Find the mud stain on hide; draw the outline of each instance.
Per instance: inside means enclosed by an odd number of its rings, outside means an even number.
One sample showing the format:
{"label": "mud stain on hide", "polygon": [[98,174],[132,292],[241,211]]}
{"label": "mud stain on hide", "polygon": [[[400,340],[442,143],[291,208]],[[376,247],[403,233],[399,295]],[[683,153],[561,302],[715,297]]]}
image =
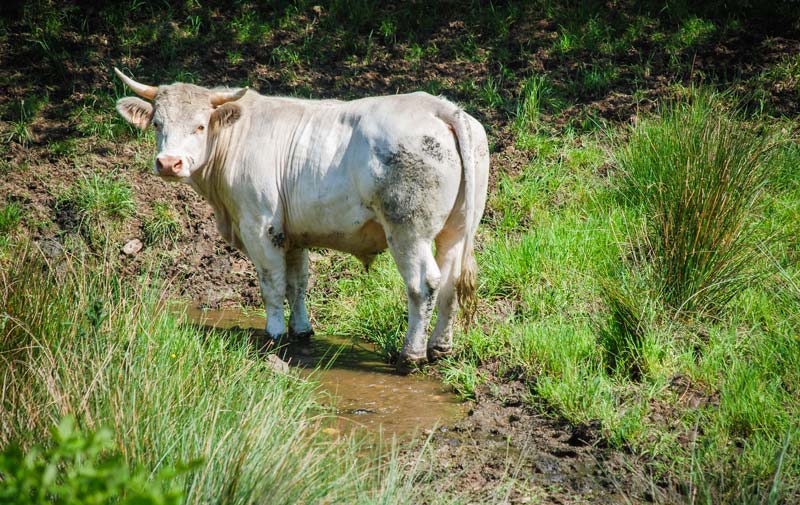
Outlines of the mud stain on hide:
{"label": "mud stain on hide", "polygon": [[422,151],[426,154],[439,161],[443,161],[443,153],[441,144],[435,138],[426,135],[422,137]]}
{"label": "mud stain on hide", "polygon": [[284,233],[279,231],[276,231],[272,225],[268,229],[268,233],[271,239],[271,241],[274,247],[281,249],[284,247],[286,239]]}
{"label": "mud stain on hide", "polygon": [[425,222],[430,220],[441,183],[440,175],[434,168],[427,164],[421,156],[406,149],[403,145],[399,145],[396,151],[381,155],[380,158],[386,170],[377,180],[377,194],[381,208],[386,219],[393,224],[407,224],[413,222]]}

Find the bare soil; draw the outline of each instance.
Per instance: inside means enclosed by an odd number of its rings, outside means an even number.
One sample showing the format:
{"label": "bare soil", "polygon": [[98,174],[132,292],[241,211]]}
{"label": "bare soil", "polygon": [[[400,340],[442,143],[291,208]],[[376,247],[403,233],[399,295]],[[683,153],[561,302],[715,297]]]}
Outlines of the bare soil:
{"label": "bare soil", "polygon": [[506,382],[498,380],[481,387],[465,419],[451,426],[442,427],[430,435],[434,485],[444,491],[463,496],[472,504],[499,501],[506,503],[642,503],[653,502],[668,503],[681,501],[678,493],[668,484],[655,485],[653,476],[644,474],[645,464],[631,453],[606,447],[599,432],[599,423],[587,423],[575,426],[536,411],[526,399],[530,387],[518,381]]}

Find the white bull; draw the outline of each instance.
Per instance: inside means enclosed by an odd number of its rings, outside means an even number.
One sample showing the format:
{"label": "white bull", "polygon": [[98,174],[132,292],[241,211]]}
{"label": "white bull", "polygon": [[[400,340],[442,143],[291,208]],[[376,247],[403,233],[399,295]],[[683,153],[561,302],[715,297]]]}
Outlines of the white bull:
{"label": "white bull", "polygon": [[[128,121],[142,130],[152,124],[157,134],[156,173],[166,179],[188,183],[212,205],[220,234],[252,260],[258,273],[267,316],[266,333],[273,339],[281,339],[287,332],[283,310],[285,298],[290,306],[289,336],[308,337],[313,334],[305,304],[309,247],[322,247],[352,253],[366,265],[388,246],[407,288],[408,328],[399,362],[401,368],[451,353],[457,300],[470,316],[475,304],[476,268],[472,250],[475,233],[485,206],[490,160],[486,134],[482,125],[450,101],[423,93],[367,98],[348,102],[263,96],[252,90],[209,89],[185,83],[157,86],[139,84],[115,68],[117,75],[137,94],[153,103],[129,96],[118,101],[117,110]],[[436,303],[439,315],[430,340],[426,342],[426,332]]]}

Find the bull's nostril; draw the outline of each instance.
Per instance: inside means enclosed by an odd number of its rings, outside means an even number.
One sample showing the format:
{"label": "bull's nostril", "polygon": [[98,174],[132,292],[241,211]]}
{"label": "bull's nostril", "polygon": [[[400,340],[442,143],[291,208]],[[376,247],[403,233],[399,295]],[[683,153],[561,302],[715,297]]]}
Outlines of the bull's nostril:
{"label": "bull's nostril", "polygon": [[166,155],[157,157],[156,162],[156,169],[159,174],[164,175],[178,175],[182,168],[182,161],[179,157],[173,156]]}

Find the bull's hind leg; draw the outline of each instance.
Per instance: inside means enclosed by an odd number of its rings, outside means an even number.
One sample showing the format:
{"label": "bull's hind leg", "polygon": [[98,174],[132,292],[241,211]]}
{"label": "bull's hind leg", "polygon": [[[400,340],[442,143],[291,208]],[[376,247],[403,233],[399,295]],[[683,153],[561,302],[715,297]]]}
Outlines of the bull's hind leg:
{"label": "bull's hind leg", "polygon": [[287,251],[286,258],[287,277],[286,282],[286,298],[291,310],[289,321],[289,335],[291,339],[303,342],[307,342],[314,333],[309,318],[305,302],[308,280],[308,250],[298,248]]}
{"label": "bull's hind leg", "polygon": [[443,231],[436,239],[436,261],[441,273],[441,281],[437,305],[438,311],[437,322],[427,346],[428,359],[432,361],[452,353],[452,337],[453,327],[457,312],[456,280],[459,274],[463,241],[460,235]]}
{"label": "bull's hind leg", "polygon": [[426,362],[426,352],[427,329],[431,319],[439,288],[441,274],[432,253],[431,241],[403,233],[392,233],[389,243],[390,250],[406,286],[408,310],[408,328],[398,362],[398,369],[402,370]]}

